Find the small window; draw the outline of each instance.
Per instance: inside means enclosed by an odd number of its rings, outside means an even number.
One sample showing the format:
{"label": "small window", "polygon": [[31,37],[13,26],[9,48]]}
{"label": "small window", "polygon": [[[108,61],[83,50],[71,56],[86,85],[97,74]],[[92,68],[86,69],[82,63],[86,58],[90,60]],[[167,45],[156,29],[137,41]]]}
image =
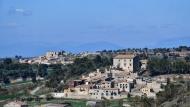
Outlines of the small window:
{"label": "small window", "polygon": [[114,92],[114,95],[117,96],[117,94],[118,93]]}
{"label": "small window", "polygon": [[125,68],[126,67],[126,63],[124,63]]}

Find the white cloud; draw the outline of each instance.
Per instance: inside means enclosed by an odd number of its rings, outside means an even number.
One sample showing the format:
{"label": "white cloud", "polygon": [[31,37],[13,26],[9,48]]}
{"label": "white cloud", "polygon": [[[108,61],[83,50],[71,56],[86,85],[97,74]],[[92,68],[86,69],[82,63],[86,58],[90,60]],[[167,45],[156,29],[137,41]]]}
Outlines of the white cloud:
{"label": "white cloud", "polygon": [[26,11],[23,9],[15,9],[16,12],[21,12],[22,13]]}
{"label": "white cloud", "polygon": [[18,8],[10,7],[9,12],[10,15],[14,15],[17,14],[25,16],[29,16],[32,15],[32,11],[30,10],[29,10],[22,8]]}

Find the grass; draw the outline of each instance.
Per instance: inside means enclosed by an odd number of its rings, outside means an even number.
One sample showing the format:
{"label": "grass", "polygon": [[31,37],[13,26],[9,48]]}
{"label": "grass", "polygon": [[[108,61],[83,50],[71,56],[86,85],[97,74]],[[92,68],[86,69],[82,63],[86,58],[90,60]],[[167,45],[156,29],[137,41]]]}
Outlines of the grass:
{"label": "grass", "polygon": [[11,85],[23,84],[24,83],[33,82],[30,80],[25,80],[27,81],[23,81],[12,83]]}
{"label": "grass", "polygon": [[30,80],[26,80],[28,81],[22,81],[8,84],[7,85],[3,84],[1,86],[5,88],[7,88],[19,85],[30,83],[32,83],[32,81]]}
{"label": "grass", "polygon": [[51,103],[57,104],[62,103],[70,103],[72,107],[86,107],[86,101],[84,100],[71,100],[59,99],[55,99],[48,101],[44,99],[39,102],[35,101],[28,101],[27,103],[32,107],[41,105]]}
{"label": "grass", "polygon": [[22,93],[18,93],[20,94],[16,94],[6,95],[2,95],[0,96],[0,100],[2,100],[13,99],[17,97],[25,95]]}
{"label": "grass", "polygon": [[68,101],[68,103],[71,103],[72,107],[85,107],[86,105],[86,101],[78,100],[70,100],[72,101]]}
{"label": "grass", "polygon": [[108,107],[106,106],[111,107],[122,107],[122,103],[121,100],[107,100],[109,101],[105,101],[105,106]]}
{"label": "grass", "polygon": [[[34,106],[35,106],[39,105],[37,106],[50,103],[58,104],[63,103],[70,103],[72,107],[86,107],[86,104],[87,100],[82,100],[68,99],[55,99],[48,101],[44,99],[39,102],[33,101],[28,102],[29,105],[33,107]],[[122,104],[120,100],[109,100],[105,101],[105,103],[106,107],[122,107]]]}

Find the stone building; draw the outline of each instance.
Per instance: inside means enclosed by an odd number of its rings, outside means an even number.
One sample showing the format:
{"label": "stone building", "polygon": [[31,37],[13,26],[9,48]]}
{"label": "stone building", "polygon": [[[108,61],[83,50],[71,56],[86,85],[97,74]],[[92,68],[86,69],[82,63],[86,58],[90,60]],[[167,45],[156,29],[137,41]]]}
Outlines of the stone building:
{"label": "stone building", "polygon": [[139,70],[139,63],[140,65],[139,60],[138,56],[137,56],[133,54],[123,54],[121,55],[117,55],[117,56],[113,58],[113,66],[116,68],[120,68],[124,70],[124,71],[131,72],[138,72]]}

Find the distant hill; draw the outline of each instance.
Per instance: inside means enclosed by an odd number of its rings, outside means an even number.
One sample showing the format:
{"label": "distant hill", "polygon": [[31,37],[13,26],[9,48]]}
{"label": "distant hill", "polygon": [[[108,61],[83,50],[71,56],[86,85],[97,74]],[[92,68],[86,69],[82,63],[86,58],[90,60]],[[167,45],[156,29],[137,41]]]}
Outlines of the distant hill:
{"label": "distant hill", "polygon": [[78,46],[71,50],[75,52],[86,51],[91,51],[104,50],[104,49],[109,50],[114,50],[124,48],[120,46],[119,45],[107,42],[95,42],[93,43],[89,43],[83,44]]}
{"label": "distant hill", "polygon": [[180,38],[175,38],[164,40],[165,41],[161,41],[155,45],[157,46],[155,47],[159,47],[166,48],[164,47],[168,48],[166,47],[171,47],[184,46],[182,45],[186,46],[190,46],[190,37],[182,37]]}
{"label": "distant hill", "polygon": [[71,52],[76,53],[83,51],[94,51],[107,49],[106,50],[114,49],[118,49],[122,48],[122,47],[112,43],[107,42],[103,42],[85,43],[84,44],[72,42],[60,43],[54,43],[56,44],[50,43],[42,43],[32,42],[30,43],[16,43],[3,46],[0,46],[1,50],[2,48],[3,50],[0,54],[1,57],[20,55],[25,56],[37,56],[45,54],[45,52],[50,51],[56,51],[63,50]]}
{"label": "distant hill", "polygon": [[[100,51],[105,49],[108,50],[113,50],[129,48],[129,46],[135,46],[135,44],[132,44],[124,46],[120,46],[111,42],[107,42],[103,41],[96,42],[82,43],[74,42],[70,41],[72,42],[65,42],[59,43],[53,42],[55,43],[36,42],[27,42],[13,43],[9,43],[5,45],[0,45],[0,47],[2,50],[0,54],[0,57],[13,56],[17,55],[28,56],[36,56],[43,55],[45,52],[50,51],[56,51],[63,50],[71,52],[76,53],[83,51]],[[161,41],[152,46],[151,45],[147,45],[148,48],[166,48],[182,46],[190,46],[190,37],[182,37],[178,38],[175,38],[164,40]],[[143,46],[137,46],[140,48],[144,48],[145,46],[141,45]],[[136,47],[131,47],[134,48],[138,48]]]}

